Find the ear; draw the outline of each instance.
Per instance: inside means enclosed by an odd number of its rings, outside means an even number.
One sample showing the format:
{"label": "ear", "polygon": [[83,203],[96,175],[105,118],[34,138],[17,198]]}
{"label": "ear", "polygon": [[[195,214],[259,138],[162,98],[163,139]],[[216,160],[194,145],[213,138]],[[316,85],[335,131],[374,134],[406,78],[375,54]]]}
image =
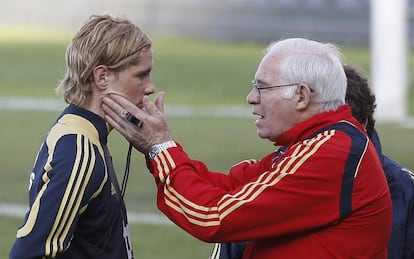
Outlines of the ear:
{"label": "ear", "polygon": [[108,80],[110,71],[108,67],[104,65],[100,65],[96,67],[95,67],[93,71],[93,82],[97,87],[99,89],[104,90],[107,88],[108,84]]}
{"label": "ear", "polygon": [[307,108],[310,104],[311,103],[312,93],[313,93],[311,89],[308,85],[304,84],[300,84],[298,87],[297,92],[297,109],[299,110],[303,110]]}

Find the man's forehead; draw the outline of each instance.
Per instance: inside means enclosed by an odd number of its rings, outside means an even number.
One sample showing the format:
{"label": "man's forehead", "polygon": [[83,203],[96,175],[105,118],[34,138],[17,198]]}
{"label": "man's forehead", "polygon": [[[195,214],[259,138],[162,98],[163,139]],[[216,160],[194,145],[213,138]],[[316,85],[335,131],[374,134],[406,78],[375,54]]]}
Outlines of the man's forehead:
{"label": "man's forehead", "polygon": [[277,74],[279,69],[280,57],[279,55],[273,55],[267,54],[262,60],[260,63],[256,72],[256,75],[257,79],[263,80],[267,77],[275,76],[275,74]]}

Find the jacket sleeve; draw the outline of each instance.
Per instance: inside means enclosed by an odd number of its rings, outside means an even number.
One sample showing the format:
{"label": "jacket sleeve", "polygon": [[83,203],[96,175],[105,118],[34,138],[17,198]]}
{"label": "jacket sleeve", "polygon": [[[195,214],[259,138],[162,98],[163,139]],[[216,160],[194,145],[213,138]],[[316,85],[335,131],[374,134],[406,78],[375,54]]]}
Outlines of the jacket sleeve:
{"label": "jacket sleeve", "polygon": [[[236,164],[231,167],[228,173],[210,171],[203,162],[196,160],[191,160],[191,163],[194,168],[193,172],[213,186],[227,191],[232,191],[245,184],[245,182],[249,181],[256,176],[258,170],[265,170],[260,168],[265,163],[258,163],[258,160],[251,159],[242,161]],[[267,157],[263,159],[267,159]]]}
{"label": "jacket sleeve", "polygon": [[391,195],[393,208],[392,231],[388,251],[389,258],[414,258],[414,232],[414,176],[412,172],[405,168],[400,164],[384,155],[381,154],[382,163],[387,179]]}
{"label": "jacket sleeve", "polygon": [[408,210],[409,211],[408,218],[408,222],[407,239],[405,243],[405,247],[407,248],[407,253],[405,258],[414,258],[414,245],[413,247],[414,241],[414,180],[412,177],[411,182],[412,190],[412,196],[409,203]]}
{"label": "jacket sleeve", "polygon": [[[157,202],[159,209],[174,222],[195,237],[208,242],[220,242],[239,241],[270,237],[276,237],[300,231],[307,231],[334,223],[339,219],[339,192],[341,185],[340,178],[335,173],[343,173],[344,164],[349,152],[349,143],[344,142],[341,146],[335,141],[330,144],[331,136],[324,136],[315,141],[292,147],[284,156],[282,161],[272,168],[269,164],[270,154],[259,162],[250,164],[246,163],[233,168],[225,180],[226,175],[221,175],[221,184],[216,184],[216,173],[208,171],[207,167],[200,162],[191,160],[180,146],[167,149],[156,156],[153,161],[148,161],[148,167],[153,174],[158,187]],[[334,172],[321,174],[321,170]],[[326,211],[323,215],[319,211]]]}
{"label": "jacket sleeve", "polygon": [[24,224],[18,229],[17,238],[10,253],[10,258],[17,258],[21,259],[30,258],[55,257],[67,249],[74,233],[81,212],[87,205],[89,201],[101,184],[104,173],[103,161],[96,147],[86,138],[82,135],[73,134],[64,136],[55,141],[49,136],[48,140],[39,153],[34,169],[34,177],[30,191],[30,208],[26,215]]}

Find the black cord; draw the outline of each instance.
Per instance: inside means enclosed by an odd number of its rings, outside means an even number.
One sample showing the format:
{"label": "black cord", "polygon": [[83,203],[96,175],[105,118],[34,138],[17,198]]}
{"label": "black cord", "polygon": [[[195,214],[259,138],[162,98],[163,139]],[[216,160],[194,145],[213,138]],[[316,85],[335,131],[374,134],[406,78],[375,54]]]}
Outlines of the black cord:
{"label": "black cord", "polygon": [[128,179],[129,175],[130,167],[131,156],[132,150],[132,145],[133,144],[129,143],[128,154],[127,152],[127,157],[126,161],[124,174],[122,182],[121,193],[122,198],[123,198],[125,193]]}

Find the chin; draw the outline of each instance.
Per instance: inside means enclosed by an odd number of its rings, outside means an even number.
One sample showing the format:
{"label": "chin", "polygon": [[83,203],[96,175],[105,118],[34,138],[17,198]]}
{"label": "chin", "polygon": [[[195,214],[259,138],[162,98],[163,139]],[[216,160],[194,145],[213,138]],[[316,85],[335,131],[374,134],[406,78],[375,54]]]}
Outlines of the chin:
{"label": "chin", "polygon": [[138,97],[140,98],[135,98],[133,103],[138,107],[142,108],[143,106],[143,97]]}
{"label": "chin", "polygon": [[272,136],[268,134],[266,134],[262,132],[261,133],[259,129],[257,132],[259,137],[262,139],[266,139],[272,142],[275,142],[274,138],[272,138]]}
{"label": "chin", "polygon": [[257,132],[259,137],[263,139],[266,139],[267,138],[263,133],[262,134],[258,128]]}

